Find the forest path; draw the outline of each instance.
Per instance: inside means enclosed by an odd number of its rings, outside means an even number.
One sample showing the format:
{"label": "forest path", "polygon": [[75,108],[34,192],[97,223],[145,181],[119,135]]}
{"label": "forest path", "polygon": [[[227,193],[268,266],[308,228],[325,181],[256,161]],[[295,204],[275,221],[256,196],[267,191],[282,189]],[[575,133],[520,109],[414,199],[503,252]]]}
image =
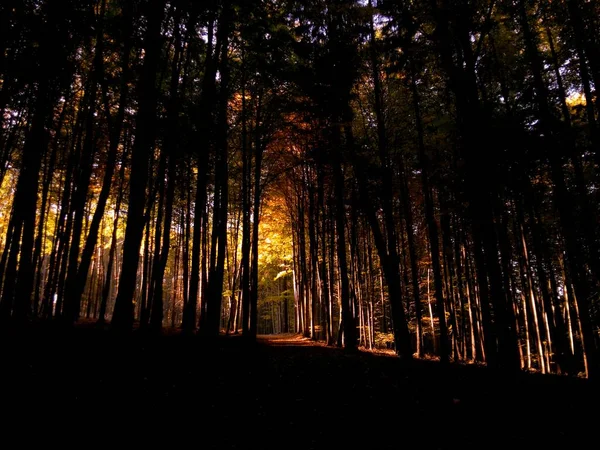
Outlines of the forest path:
{"label": "forest path", "polygon": [[300,334],[288,333],[283,334],[273,335],[258,335],[257,338],[258,342],[268,345],[275,346],[309,346],[307,347],[325,346],[324,342],[313,340]]}
{"label": "forest path", "polygon": [[350,354],[295,336],[261,337],[255,345],[236,335],[211,341],[177,335],[149,336],[137,333],[121,338],[104,331],[86,327],[70,331],[36,330],[23,335],[4,336],[0,342],[0,406],[3,412],[0,441],[7,441],[9,434],[18,435],[20,444],[39,438],[45,445],[73,443],[86,448],[91,442],[140,445],[166,443],[166,447],[220,448],[366,448],[472,449],[503,448],[574,448],[596,432],[598,399],[597,386],[585,380],[519,374],[504,375],[476,367],[441,367],[438,363],[425,361],[403,362],[396,358],[360,352]]}

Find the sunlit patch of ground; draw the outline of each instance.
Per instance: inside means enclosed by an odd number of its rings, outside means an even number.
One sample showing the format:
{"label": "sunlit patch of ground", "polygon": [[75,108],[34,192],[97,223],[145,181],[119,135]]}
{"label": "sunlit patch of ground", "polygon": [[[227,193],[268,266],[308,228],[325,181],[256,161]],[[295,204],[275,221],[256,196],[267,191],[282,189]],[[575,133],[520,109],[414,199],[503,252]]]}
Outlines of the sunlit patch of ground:
{"label": "sunlit patch of ground", "polygon": [[275,346],[311,346],[326,347],[326,343],[320,341],[316,341],[308,337],[298,334],[288,333],[290,334],[266,335],[261,335],[257,336],[257,340],[262,343]]}

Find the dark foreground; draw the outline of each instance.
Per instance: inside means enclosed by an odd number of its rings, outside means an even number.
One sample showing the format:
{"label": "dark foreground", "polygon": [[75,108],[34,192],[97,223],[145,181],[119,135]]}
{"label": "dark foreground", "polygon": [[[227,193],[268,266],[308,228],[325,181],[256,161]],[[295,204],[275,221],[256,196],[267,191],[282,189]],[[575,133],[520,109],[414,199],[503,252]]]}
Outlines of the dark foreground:
{"label": "dark foreground", "polygon": [[392,357],[363,354],[348,355],[337,349],[303,345],[289,340],[263,341],[253,345],[235,337],[208,342],[197,337],[132,335],[119,337],[91,328],[79,328],[68,332],[38,329],[2,337],[0,345],[0,448],[27,448],[34,445],[89,448],[104,447],[222,448],[331,448],[400,449],[577,448],[587,442],[596,448],[600,406],[597,387],[586,380],[528,375],[503,375],[475,367],[452,367],[445,370],[433,362],[404,363]]}

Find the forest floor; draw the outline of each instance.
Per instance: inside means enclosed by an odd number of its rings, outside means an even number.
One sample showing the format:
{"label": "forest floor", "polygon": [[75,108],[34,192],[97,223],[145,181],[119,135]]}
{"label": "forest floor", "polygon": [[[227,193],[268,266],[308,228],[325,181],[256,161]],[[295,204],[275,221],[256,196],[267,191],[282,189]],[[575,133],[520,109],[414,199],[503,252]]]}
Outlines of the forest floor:
{"label": "forest floor", "polygon": [[125,338],[95,327],[79,327],[68,331],[38,326],[26,332],[3,334],[0,341],[0,449],[26,448],[34,445],[93,448],[109,445],[116,448],[132,446],[211,448],[258,448],[347,449],[414,448],[418,449],[559,448],[596,448],[600,401],[598,385],[582,379],[526,374],[503,374],[479,367],[452,365],[444,369],[438,362],[424,361],[403,362],[393,357],[363,352],[351,354],[294,336],[262,337],[254,345],[236,336],[207,341],[195,336],[183,336],[173,333],[152,337],[136,331]]}

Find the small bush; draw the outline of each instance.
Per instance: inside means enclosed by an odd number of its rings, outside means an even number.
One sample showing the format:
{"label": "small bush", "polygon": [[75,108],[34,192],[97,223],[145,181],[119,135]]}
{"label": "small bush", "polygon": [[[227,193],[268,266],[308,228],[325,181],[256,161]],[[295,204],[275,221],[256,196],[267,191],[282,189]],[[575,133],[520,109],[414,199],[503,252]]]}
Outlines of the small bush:
{"label": "small bush", "polygon": [[375,347],[381,349],[390,349],[394,347],[394,338],[393,333],[389,333],[375,332]]}

